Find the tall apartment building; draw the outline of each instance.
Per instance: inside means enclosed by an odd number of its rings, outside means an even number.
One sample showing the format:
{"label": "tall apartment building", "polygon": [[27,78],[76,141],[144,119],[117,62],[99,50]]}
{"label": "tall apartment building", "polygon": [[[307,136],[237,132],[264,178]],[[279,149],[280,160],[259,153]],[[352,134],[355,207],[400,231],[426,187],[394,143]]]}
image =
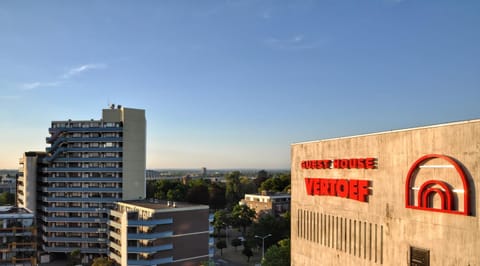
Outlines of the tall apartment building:
{"label": "tall apartment building", "polygon": [[125,266],[166,264],[171,265],[193,266],[209,260],[209,207],[205,205],[199,205],[180,202],[153,201],[144,201],[135,200],[115,203],[115,208],[110,211],[109,229],[110,233],[109,246],[110,244],[109,257],[118,265]]}
{"label": "tall apartment building", "polygon": [[49,130],[50,136],[45,139],[49,145],[46,149],[46,153],[28,152],[24,154],[17,189],[18,198],[17,202],[20,207],[24,207],[36,213],[42,242],[41,249],[47,253],[69,253],[78,249],[82,253],[82,257],[88,260],[99,254],[105,255],[108,251],[108,210],[114,207],[114,202],[124,200],[145,199],[146,135],[145,110],[111,106],[110,110],[104,108],[101,120],[53,121]]}

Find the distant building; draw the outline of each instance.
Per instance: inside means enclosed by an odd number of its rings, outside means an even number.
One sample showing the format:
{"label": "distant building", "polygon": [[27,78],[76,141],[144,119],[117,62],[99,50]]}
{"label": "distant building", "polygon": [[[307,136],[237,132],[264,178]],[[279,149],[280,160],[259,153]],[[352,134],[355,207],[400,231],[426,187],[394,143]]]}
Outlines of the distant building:
{"label": "distant building", "polygon": [[166,264],[173,265],[196,265],[209,259],[209,206],[176,202],[158,201],[132,200],[115,203],[114,209],[110,210],[109,227],[109,257],[115,261],[117,265],[125,266]]}
{"label": "distant building", "polygon": [[1,177],[0,182],[0,193],[6,192],[10,193],[15,194],[16,186],[16,180],[15,176],[11,176],[7,174],[6,175]]}
{"label": "distant building", "polygon": [[98,120],[75,120],[52,121],[49,130],[50,135],[46,139],[48,146],[45,152],[27,152],[20,161],[21,167],[17,183],[17,205],[33,211],[38,219],[39,232],[41,236],[41,250],[49,254],[66,254],[78,249],[84,262],[89,262],[93,257],[108,254],[108,234],[107,229],[108,211],[117,201],[139,199],[145,198],[146,134],[145,110],[111,106],[113,107],[102,110],[102,118]]}
{"label": "distant building", "polygon": [[32,266],[37,265],[37,252],[36,231],[34,215],[26,209],[9,206],[2,206],[0,209],[0,265],[4,265],[7,266],[12,265]]}
{"label": "distant building", "polygon": [[263,192],[260,194],[245,194],[243,201],[248,207],[255,210],[258,216],[265,213],[271,214],[275,216],[282,214],[290,210],[290,203],[291,195],[287,193],[273,193]]}

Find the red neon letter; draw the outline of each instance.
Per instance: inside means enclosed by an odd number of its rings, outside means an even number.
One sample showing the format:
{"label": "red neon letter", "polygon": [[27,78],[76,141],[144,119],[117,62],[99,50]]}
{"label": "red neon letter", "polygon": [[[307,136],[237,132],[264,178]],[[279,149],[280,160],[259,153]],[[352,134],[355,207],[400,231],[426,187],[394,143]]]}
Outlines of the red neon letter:
{"label": "red neon letter", "polygon": [[369,193],[368,188],[369,182],[365,180],[359,180],[358,183],[358,200],[364,202],[368,201],[366,200],[366,196],[367,197]]}
{"label": "red neon letter", "polygon": [[306,190],[307,194],[309,195],[313,195],[313,191],[314,179],[312,178],[305,178]]}

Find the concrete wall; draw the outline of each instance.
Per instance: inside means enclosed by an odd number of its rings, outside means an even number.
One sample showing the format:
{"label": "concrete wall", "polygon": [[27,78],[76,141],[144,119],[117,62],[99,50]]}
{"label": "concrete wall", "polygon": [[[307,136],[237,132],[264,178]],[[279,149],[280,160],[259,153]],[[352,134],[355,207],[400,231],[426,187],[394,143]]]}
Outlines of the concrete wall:
{"label": "concrete wall", "polygon": [[145,179],[146,159],[146,125],[145,112],[144,110],[136,109],[123,108],[123,119],[122,119],[124,128],[123,137],[124,141],[123,145],[123,200],[144,199],[146,195]]}
{"label": "concrete wall", "polygon": [[[480,184],[480,120],[476,120],[428,127],[312,142],[293,144],[291,149],[292,163],[292,201],[291,214],[292,265],[410,265],[410,248],[415,247],[428,250],[430,257],[430,265],[480,265],[480,221],[476,190]],[[414,161],[427,154],[439,154],[446,155],[458,162],[466,174],[469,185],[471,211],[469,216],[407,208],[405,201],[405,183],[408,172]],[[307,195],[305,177],[318,178],[368,180],[370,185],[370,194],[365,202],[335,196],[315,195]],[[418,187],[427,180],[445,180],[454,192],[454,206],[459,212],[464,209],[462,182],[453,168],[423,168],[415,172],[413,195],[416,195]],[[325,160],[376,157],[376,169],[302,169],[301,162],[305,160]],[[440,209],[440,196],[436,195],[431,198],[431,207]],[[440,159],[428,160],[427,165],[449,164]],[[414,196],[413,202],[418,201],[418,197]]]}
{"label": "concrete wall", "polygon": [[23,154],[23,159],[22,157],[23,165],[23,175],[22,179],[23,183],[23,196],[17,193],[17,197],[21,198],[24,204],[19,204],[18,207],[22,207],[27,209],[36,215],[37,191],[37,164],[38,156],[34,153],[28,152]]}
{"label": "concrete wall", "polygon": [[144,199],[146,195],[145,179],[146,159],[146,127],[145,110],[139,109],[125,108],[123,107],[119,109],[103,109],[103,120],[107,122],[123,122],[123,191],[122,189],[123,196],[122,200]]}

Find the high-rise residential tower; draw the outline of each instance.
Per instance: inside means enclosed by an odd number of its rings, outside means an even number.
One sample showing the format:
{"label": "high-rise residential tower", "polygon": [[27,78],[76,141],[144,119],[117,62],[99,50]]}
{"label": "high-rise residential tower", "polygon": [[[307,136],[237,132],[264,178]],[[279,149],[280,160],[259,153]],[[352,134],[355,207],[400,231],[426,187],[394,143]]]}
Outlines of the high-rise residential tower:
{"label": "high-rise residential tower", "polygon": [[[78,249],[83,254],[83,258],[90,259],[97,254],[108,254],[108,234],[107,229],[108,211],[117,201],[145,199],[146,133],[145,110],[111,106],[110,110],[104,108],[101,120],[76,120],[52,121],[46,141],[49,145],[45,155],[37,153],[26,153],[22,161],[23,167],[22,186],[18,186],[17,194],[21,196],[32,192],[36,192],[36,201],[26,196],[19,197],[18,205],[36,212],[42,245],[41,249],[48,253],[69,253]],[[35,182],[35,186],[31,186],[30,182]]]}

